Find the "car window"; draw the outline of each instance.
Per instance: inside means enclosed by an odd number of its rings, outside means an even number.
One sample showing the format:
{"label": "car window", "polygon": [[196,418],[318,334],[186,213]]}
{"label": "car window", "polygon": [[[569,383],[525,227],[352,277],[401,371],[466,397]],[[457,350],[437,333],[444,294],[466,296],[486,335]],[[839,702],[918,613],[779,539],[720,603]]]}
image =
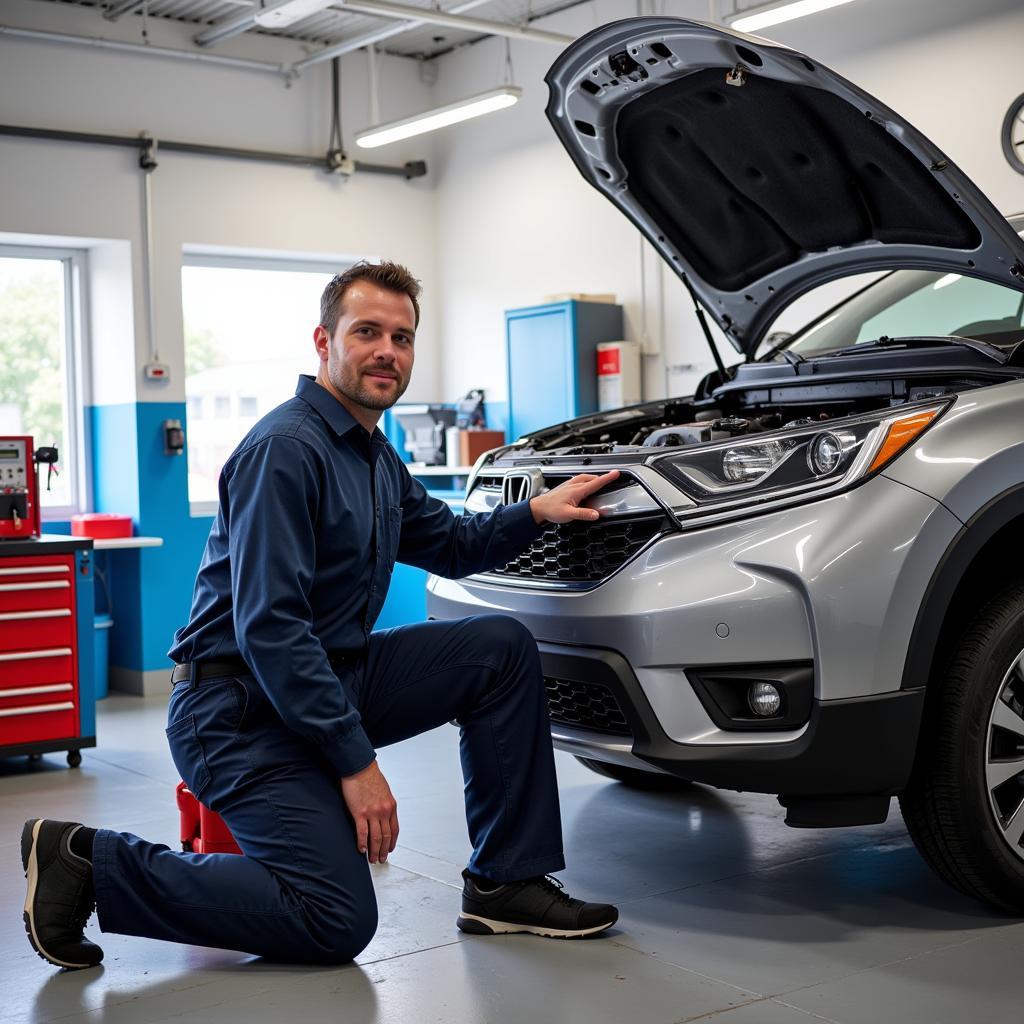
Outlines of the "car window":
{"label": "car window", "polygon": [[793,336],[784,346],[806,357],[830,350],[873,341],[884,335],[891,337],[953,335],[975,338],[1000,346],[1011,347],[1024,339],[1024,293],[985,281],[953,273],[899,270],[891,273]]}

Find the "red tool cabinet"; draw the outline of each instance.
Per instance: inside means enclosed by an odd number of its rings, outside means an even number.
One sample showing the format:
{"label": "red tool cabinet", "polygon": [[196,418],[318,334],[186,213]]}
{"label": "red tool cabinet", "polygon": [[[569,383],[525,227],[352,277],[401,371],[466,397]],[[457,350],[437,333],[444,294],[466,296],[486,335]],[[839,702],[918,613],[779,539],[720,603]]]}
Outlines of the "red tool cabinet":
{"label": "red tool cabinet", "polygon": [[91,539],[46,537],[31,541],[0,541],[0,757],[68,750],[68,764],[74,766],[81,762],[80,748],[95,745],[95,707],[92,678],[92,615],[93,611]]}

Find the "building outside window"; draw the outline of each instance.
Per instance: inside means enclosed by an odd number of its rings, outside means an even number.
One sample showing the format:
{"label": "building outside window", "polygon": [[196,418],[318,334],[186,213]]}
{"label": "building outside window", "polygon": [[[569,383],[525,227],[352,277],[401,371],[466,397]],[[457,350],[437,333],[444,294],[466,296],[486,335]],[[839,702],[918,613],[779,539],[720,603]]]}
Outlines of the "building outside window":
{"label": "building outside window", "polygon": [[46,520],[66,519],[85,508],[87,471],[83,439],[82,381],[86,379],[84,345],[81,340],[81,299],[85,261],[81,251],[0,245],[0,435],[30,435],[35,447],[56,446],[59,451],[58,475],[49,475],[44,465],[40,472],[42,514]]}
{"label": "building outside window", "polygon": [[352,260],[329,263],[186,253],[183,260],[182,281],[187,410],[187,446],[189,498],[193,515],[212,514],[216,507],[218,478],[224,462],[259,417],[293,395],[299,373],[315,374],[319,364],[312,341],[322,292],[333,275],[345,269]]}

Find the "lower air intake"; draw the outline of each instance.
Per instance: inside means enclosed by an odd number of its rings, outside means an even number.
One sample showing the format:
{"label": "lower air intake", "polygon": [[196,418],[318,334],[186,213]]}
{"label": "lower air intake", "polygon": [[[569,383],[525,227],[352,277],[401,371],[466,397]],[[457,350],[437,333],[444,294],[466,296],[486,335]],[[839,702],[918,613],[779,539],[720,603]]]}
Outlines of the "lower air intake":
{"label": "lower air intake", "polygon": [[591,730],[617,735],[630,736],[631,730],[620,705],[612,691],[601,684],[566,680],[552,677],[545,677],[551,721]]}

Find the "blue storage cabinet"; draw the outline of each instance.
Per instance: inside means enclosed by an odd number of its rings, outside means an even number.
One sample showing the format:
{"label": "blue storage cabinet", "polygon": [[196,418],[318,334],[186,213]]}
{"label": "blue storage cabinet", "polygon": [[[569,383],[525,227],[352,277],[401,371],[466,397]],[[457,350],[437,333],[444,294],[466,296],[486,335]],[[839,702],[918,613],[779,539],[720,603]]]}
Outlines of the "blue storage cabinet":
{"label": "blue storage cabinet", "polygon": [[596,348],[599,342],[622,340],[624,336],[622,307],[614,304],[570,301],[505,311],[509,403],[508,440],[514,440],[530,432],[598,410]]}

